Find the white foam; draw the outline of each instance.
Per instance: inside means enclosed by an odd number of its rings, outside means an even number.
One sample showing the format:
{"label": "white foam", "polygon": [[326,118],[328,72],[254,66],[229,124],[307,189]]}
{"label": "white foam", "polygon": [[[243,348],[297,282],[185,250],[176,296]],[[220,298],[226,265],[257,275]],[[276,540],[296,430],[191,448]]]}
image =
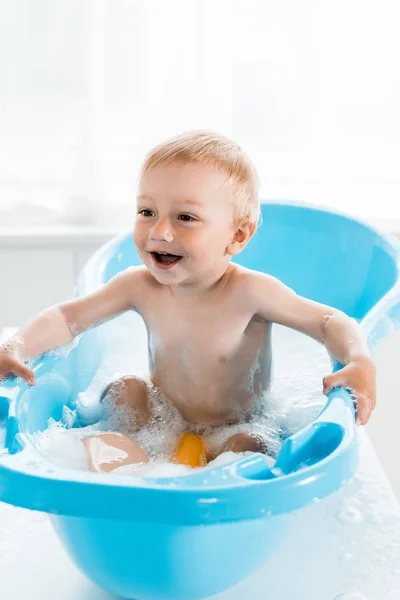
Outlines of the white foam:
{"label": "white foam", "polygon": [[82,470],[87,470],[88,466],[86,452],[82,442],[82,439],[97,432],[98,428],[91,426],[85,428],[67,429],[59,423],[52,422],[47,430],[30,436],[31,440],[41,453],[47,457],[51,462],[61,467]]}
{"label": "white foam", "polygon": [[189,474],[193,472],[193,469],[189,466],[170,463],[149,463],[147,464],[128,465],[117,468],[113,472],[113,474],[121,475],[125,475],[155,478],[165,478],[181,476]]}
{"label": "white foam", "polygon": [[[52,462],[61,467],[85,471],[88,467],[86,451],[82,442],[84,438],[102,431],[96,426],[89,426],[82,428],[66,429],[59,423],[53,421],[45,431],[29,436],[40,452]],[[142,463],[122,466],[113,470],[113,474],[146,477],[175,477],[193,473],[194,469],[188,466],[171,463],[157,457],[146,464]],[[226,452],[209,463],[206,468],[211,469],[235,461],[250,453],[240,453]]]}

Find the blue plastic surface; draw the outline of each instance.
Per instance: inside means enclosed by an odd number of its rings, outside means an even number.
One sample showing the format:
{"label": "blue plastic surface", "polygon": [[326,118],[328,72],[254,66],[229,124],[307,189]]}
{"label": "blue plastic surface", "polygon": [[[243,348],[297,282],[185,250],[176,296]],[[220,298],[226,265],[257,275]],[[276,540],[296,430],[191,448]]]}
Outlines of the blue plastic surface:
{"label": "blue plastic surface", "polygon": [[[6,418],[6,440],[0,463],[0,499],[9,503],[50,513],[53,524],[72,559],[99,586],[120,597],[139,600],[172,598],[193,599],[212,595],[242,580],[266,560],[288,530],[296,510],[339,489],[354,473],[358,463],[353,404],[349,393],[342,389],[333,390],[324,409],[311,425],[284,441],[275,467],[270,469],[262,455],[256,454],[232,464],[182,477],[145,480],[114,475],[106,476],[60,468],[47,461],[30,442],[26,435],[46,428],[49,417],[60,420],[64,404],[73,409],[78,394],[89,386],[105,352],[109,352],[108,342],[113,321],[85,333],[67,357],[47,355],[37,360],[34,367],[37,384],[33,389],[20,381],[8,381],[0,387],[0,419]],[[400,322],[399,244],[358,221],[337,214],[301,205],[264,204],[263,223],[252,242],[238,258],[240,264],[275,275],[302,295],[338,308],[361,321],[372,351],[380,340],[388,336]],[[97,288],[122,269],[139,262],[130,234],[114,239],[91,258],[80,277],[77,293],[85,294]]]}

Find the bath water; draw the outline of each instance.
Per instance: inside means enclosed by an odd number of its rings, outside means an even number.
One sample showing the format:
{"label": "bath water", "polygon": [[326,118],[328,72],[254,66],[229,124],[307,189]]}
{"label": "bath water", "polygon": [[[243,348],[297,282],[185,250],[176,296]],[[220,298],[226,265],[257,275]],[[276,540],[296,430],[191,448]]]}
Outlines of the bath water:
{"label": "bath water", "polygon": [[[118,327],[114,327],[112,346],[119,349],[101,365],[89,388],[79,395],[75,411],[65,407],[63,418],[60,422],[50,422],[47,430],[31,436],[33,443],[52,463],[69,468],[87,469],[87,460],[82,441],[84,437],[103,431],[119,431],[131,436],[150,458],[149,465],[133,465],[116,469],[114,474],[149,476],[175,476],[192,471],[189,467],[171,464],[170,460],[179,437],[189,426],[175,408],[163,398],[161,392],[154,387],[150,394],[150,398],[156,418],[150,420],[149,424],[133,435],[134,417],[130,409],[122,406],[116,407],[112,401],[103,403],[100,409],[99,398],[102,391],[107,384],[124,375],[133,374],[147,378],[147,366],[143,359],[143,353],[139,355],[136,350],[138,345],[146,346],[146,332],[140,329],[140,321],[135,328],[135,345],[130,344],[126,339],[127,323],[120,317]],[[259,432],[268,441],[269,453],[268,461],[271,466],[279,451],[282,439],[309,423],[322,408],[326,400],[322,393],[322,377],[330,372],[330,362],[325,348],[312,339],[283,327],[274,326],[272,335],[273,353],[273,365],[272,384],[270,390],[255,402],[255,416],[249,430],[255,433]],[[228,438],[242,429],[239,424],[212,433],[212,444],[219,448]],[[210,467],[237,459],[237,455],[228,453],[209,464]],[[129,327],[132,328],[132,315],[129,315]],[[83,424],[83,427],[76,427],[77,423]]]}

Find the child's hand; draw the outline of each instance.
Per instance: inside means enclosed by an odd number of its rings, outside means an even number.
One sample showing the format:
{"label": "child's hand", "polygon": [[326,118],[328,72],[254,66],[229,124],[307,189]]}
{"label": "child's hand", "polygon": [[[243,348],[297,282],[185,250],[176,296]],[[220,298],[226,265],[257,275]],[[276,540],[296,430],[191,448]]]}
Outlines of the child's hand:
{"label": "child's hand", "polygon": [[370,416],[376,405],[376,370],[373,360],[366,356],[355,359],[338,371],[323,378],[323,393],[326,394],[335,387],[344,387],[350,390],[354,394],[357,405],[357,424],[365,425],[369,420]]}
{"label": "child's hand", "polygon": [[0,382],[14,375],[22,378],[31,385],[35,385],[35,380],[33,371],[27,367],[15,353],[4,351],[0,351]]}

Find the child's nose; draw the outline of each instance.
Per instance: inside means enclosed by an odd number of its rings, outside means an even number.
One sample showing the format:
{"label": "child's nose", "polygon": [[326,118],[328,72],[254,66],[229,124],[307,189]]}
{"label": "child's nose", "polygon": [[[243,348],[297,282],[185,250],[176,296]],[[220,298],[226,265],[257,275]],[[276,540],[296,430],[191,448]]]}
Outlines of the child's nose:
{"label": "child's nose", "polygon": [[173,241],[174,235],[173,230],[170,223],[168,219],[159,219],[155,224],[152,229],[150,233],[150,239],[157,241],[165,241],[169,242]]}

